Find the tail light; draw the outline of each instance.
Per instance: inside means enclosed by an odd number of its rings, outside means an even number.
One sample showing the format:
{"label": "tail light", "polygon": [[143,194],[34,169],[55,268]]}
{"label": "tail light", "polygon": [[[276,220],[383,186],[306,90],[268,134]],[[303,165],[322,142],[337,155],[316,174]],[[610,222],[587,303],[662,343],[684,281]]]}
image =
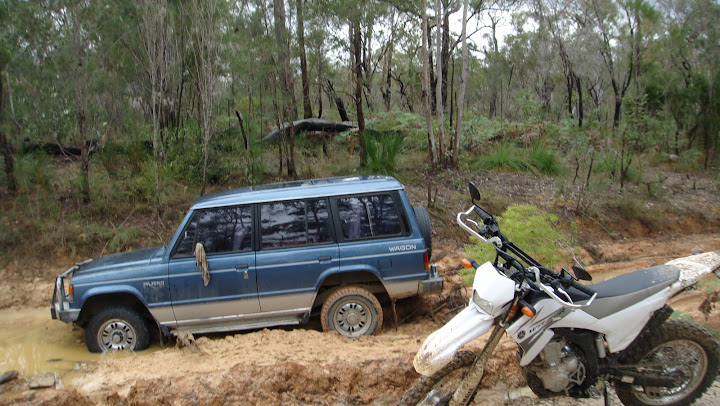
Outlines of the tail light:
{"label": "tail light", "polygon": [[430,271],[429,258],[429,254],[428,256],[427,250],[424,254],[424,268],[426,271]]}

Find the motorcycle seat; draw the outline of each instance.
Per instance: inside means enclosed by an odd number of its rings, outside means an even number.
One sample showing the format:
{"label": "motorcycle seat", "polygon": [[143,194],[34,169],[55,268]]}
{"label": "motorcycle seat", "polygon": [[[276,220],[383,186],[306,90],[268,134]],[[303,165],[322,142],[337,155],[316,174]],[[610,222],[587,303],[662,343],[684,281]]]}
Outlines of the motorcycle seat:
{"label": "motorcycle seat", "polygon": [[[618,276],[600,283],[587,286],[599,293],[591,306],[583,309],[587,313],[599,319],[618,312],[623,309],[633,305],[662,290],[679,279],[679,272],[677,268],[669,265],[658,265]],[[575,289],[569,289],[568,293],[575,303],[587,302],[590,296]]]}

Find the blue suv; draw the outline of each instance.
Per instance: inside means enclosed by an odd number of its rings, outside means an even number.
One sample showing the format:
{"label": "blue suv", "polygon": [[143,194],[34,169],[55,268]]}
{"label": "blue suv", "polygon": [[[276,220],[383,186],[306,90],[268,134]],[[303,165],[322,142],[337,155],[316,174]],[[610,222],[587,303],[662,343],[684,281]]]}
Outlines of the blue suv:
{"label": "blue suv", "polygon": [[86,345],[91,352],[114,350],[142,350],[149,346],[152,332],[159,330],[166,336],[182,332],[205,333],[307,323],[311,317],[319,317],[323,329],[350,337],[373,334],[381,328],[383,317],[381,302],[393,304],[396,299],[442,291],[443,281],[430,267],[431,235],[429,218],[425,208],[411,206],[402,184],[393,178],[384,176],[314,179],[255,186],[204,196],[194,203],[167,246],[105,256],[77,264],[56,278],[51,314],[54,319],[75,323],[86,329]]}

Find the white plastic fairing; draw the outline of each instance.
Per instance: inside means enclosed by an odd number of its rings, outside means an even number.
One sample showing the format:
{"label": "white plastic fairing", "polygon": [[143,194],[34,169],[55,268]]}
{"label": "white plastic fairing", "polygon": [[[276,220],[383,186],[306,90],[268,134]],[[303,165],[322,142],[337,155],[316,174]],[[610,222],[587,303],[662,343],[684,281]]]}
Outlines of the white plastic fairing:
{"label": "white plastic fairing", "polygon": [[476,291],[478,297],[488,302],[492,305],[492,315],[495,316],[502,312],[504,306],[513,300],[515,292],[515,282],[512,280],[500,274],[490,262],[486,262],[477,268],[473,284],[474,295]]}
{"label": "white plastic fairing", "polygon": [[476,307],[471,305],[467,307],[441,328],[430,335],[425,341],[415,357],[413,363],[415,370],[422,375],[429,376],[438,371],[450,362],[459,348],[468,342],[486,333],[493,324],[494,317],[478,311]]}
{"label": "white plastic fairing", "polygon": [[468,342],[486,333],[491,327],[495,318],[507,309],[506,305],[514,299],[515,282],[500,274],[489,261],[477,268],[473,286],[473,296],[483,300],[483,308],[474,303],[472,297],[468,306],[444,326],[430,335],[426,340],[414,359],[414,367],[418,373],[428,376],[433,374],[449,363],[453,358],[458,349]]}

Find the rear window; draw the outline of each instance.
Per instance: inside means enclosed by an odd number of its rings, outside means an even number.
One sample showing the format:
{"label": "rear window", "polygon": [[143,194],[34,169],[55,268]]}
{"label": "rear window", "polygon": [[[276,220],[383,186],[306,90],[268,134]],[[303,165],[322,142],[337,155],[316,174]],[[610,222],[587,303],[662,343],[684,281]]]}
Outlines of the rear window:
{"label": "rear window", "polygon": [[304,201],[289,201],[260,204],[261,236],[261,245],[262,249],[282,248],[327,243],[333,242],[327,199],[316,199]]}
{"label": "rear window", "polygon": [[401,235],[404,230],[399,211],[391,194],[367,195],[369,196],[339,198],[337,202],[338,212],[342,228],[344,240],[356,240],[368,238],[380,238]]}

